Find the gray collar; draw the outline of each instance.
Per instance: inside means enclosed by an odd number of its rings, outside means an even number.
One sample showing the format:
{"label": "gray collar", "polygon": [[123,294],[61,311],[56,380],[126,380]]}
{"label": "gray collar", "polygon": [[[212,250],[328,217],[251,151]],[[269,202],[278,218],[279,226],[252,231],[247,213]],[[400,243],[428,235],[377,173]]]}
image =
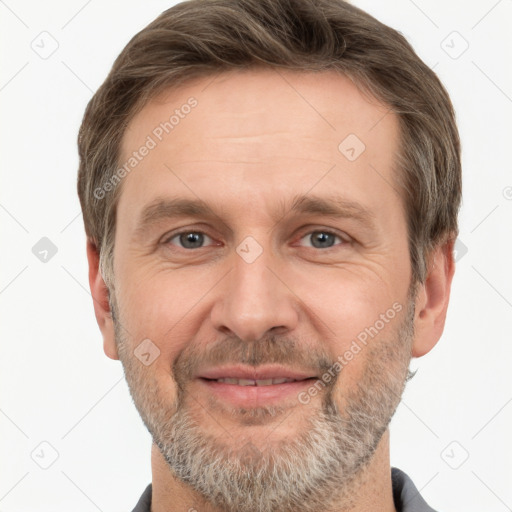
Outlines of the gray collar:
{"label": "gray collar", "polygon": [[[397,512],[437,512],[429,506],[422,497],[409,476],[404,472],[397,468],[391,468],[392,476],[393,498]],[[152,484],[149,484],[140,498],[136,506],[132,512],[150,512],[152,492]]]}

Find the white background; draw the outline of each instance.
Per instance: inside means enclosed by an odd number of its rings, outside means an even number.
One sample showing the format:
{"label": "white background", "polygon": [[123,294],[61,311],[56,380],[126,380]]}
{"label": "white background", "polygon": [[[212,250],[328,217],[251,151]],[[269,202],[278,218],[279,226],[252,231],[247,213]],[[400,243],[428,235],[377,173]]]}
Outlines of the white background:
{"label": "white background", "polygon": [[[88,289],[84,231],[76,189],[77,166],[76,135],[86,104],[106,76],[114,60],[130,38],[174,1],[26,1],[0,0],[0,32],[2,55],[0,82],[2,165],[0,208],[2,250],[0,254],[1,355],[0,362],[0,512],[39,511],[130,511],[150,479],[150,437],[132,404],[119,362],[105,357]],[[418,373],[409,384],[391,427],[391,463],[407,472],[430,505],[439,511],[496,512],[512,510],[512,442],[509,434],[512,421],[512,278],[510,270],[512,242],[512,175],[510,162],[512,97],[511,0],[452,1],[402,0],[394,1],[358,0],[354,3],[404,34],[424,61],[434,69],[448,89],[456,109],[463,146],[464,197],[460,220],[460,241],[468,250],[458,261],[446,328],[442,339],[430,354],[411,363]],[[31,250],[42,237],[48,237],[59,251],[45,264]],[[59,43],[56,51],[44,60],[30,46],[40,44],[43,36],[46,50]],[[51,463],[54,449],[59,456],[47,470],[38,465]],[[57,43],[39,33],[47,31]]]}

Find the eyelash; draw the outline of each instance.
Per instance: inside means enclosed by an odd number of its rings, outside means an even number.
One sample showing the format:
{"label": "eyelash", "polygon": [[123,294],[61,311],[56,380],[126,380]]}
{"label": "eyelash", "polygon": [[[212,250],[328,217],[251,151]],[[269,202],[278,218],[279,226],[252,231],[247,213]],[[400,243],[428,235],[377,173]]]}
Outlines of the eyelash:
{"label": "eyelash", "polygon": [[[345,245],[350,243],[350,240],[345,240],[343,236],[342,236],[336,232],[326,229],[313,229],[302,234],[299,240],[301,240],[308,235],[315,233],[321,233],[333,236],[341,240],[342,243],[337,245]],[[173,234],[165,239],[164,238],[163,244],[165,245],[170,244],[171,240],[172,240],[184,234],[201,234],[213,240],[214,239],[204,232],[199,230],[187,229]],[[335,246],[324,248],[324,249],[312,247],[307,247],[311,249],[316,249],[320,251],[326,252],[332,250],[336,248],[336,244]],[[203,249],[207,247],[202,247],[191,249],[180,247],[178,248],[182,250],[190,252],[196,250]],[[345,235],[346,238],[349,238],[348,235]]]}

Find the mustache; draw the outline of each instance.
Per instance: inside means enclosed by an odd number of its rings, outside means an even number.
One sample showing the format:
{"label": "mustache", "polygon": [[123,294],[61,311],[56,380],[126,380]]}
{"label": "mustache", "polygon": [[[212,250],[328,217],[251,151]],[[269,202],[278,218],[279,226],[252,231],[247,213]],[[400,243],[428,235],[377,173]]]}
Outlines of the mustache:
{"label": "mustache", "polygon": [[299,370],[303,370],[315,375],[320,375],[332,367],[335,361],[324,348],[307,341],[300,342],[293,338],[274,335],[269,335],[257,341],[244,341],[237,337],[231,337],[205,344],[193,344],[186,347],[176,358],[173,364],[173,368],[175,379],[182,382],[192,379],[197,373],[200,368],[210,368],[225,365],[237,365],[242,364],[254,367],[270,364],[281,364]]}

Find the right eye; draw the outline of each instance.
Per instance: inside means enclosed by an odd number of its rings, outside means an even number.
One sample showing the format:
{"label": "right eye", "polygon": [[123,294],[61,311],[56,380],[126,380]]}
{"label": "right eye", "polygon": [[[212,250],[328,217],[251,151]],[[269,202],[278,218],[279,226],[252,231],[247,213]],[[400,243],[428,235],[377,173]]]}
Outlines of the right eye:
{"label": "right eye", "polygon": [[195,249],[201,249],[206,237],[206,239],[212,240],[209,236],[202,232],[198,231],[189,230],[185,230],[174,234],[166,239],[163,243],[166,244],[176,245],[171,241],[177,239],[182,249],[190,250]]}

